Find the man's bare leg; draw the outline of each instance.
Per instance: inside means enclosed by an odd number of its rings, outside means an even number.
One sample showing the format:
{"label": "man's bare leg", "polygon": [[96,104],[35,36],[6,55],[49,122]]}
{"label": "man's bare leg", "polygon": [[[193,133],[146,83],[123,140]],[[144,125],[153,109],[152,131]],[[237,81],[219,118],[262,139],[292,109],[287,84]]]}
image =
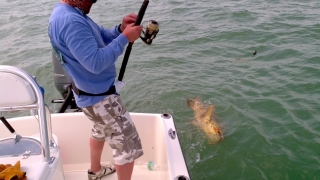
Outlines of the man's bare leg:
{"label": "man's bare leg", "polygon": [[118,180],[131,180],[131,178],[133,170],[134,164],[134,160],[133,162],[122,165],[115,165],[118,178]]}
{"label": "man's bare leg", "polygon": [[91,137],[90,138],[90,152],[91,166],[90,171],[93,172],[99,172],[101,168],[101,156],[104,145],[104,141],[100,141],[96,140]]}

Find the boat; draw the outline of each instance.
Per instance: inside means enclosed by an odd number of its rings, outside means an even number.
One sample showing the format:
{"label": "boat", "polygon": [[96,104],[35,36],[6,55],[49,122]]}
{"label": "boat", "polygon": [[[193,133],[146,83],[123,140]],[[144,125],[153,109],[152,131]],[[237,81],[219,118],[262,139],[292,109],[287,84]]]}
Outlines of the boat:
{"label": "boat", "polygon": [[[19,161],[21,166],[21,171],[26,172],[27,180],[82,180],[87,179],[87,172],[90,165],[88,140],[89,141],[92,124],[86,117],[83,112],[72,110],[72,103],[64,104],[70,93],[70,89],[65,95],[59,112],[51,113],[48,107],[45,103],[41,90],[34,77],[33,77],[24,70],[14,66],[0,65],[0,82],[1,86],[0,95],[0,115],[2,122],[0,122],[0,164],[14,164]],[[129,112],[132,118],[141,139],[144,153],[144,155],[135,161],[132,180],[189,180],[190,178],[172,115],[168,114],[158,114]],[[102,163],[113,163],[111,148],[106,144],[103,149],[102,158]],[[5,112],[10,112],[13,111],[22,111],[27,112],[27,115],[20,115],[17,117],[4,117]],[[104,180],[113,180],[117,179],[116,173],[101,178]]]}

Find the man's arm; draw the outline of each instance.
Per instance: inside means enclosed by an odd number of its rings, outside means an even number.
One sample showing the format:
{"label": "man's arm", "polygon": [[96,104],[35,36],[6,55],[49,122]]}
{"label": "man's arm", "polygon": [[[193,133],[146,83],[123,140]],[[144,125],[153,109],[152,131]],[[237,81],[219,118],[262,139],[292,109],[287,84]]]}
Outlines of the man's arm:
{"label": "man's arm", "polygon": [[118,35],[118,37],[110,42],[108,45],[101,48],[99,48],[95,38],[92,34],[92,31],[85,24],[78,22],[73,22],[67,26],[61,35],[70,51],[77,61],[84,67],[89,71],[95,74],[99,73],[111,65],[113,65],[117,59],[123,52],[125,46],[128,42],[128,39],[123,35]]}

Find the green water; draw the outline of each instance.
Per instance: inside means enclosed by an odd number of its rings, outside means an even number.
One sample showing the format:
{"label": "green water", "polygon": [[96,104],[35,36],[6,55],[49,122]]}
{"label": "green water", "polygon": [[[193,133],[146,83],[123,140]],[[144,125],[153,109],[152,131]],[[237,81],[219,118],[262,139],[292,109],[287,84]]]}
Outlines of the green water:
{"label": "green water", "polygon": [[[254,180],[267,179],[271,180],[296,179],[315,180],[320,179],[320,95],[320,64],[320,55],[319,51],[320,43],[320,2],[316,0],[254,0],[227,1],[207,0],[193,1],[171,0],[155,0],[150,2],[144,20],[156,19],[160,25],[160,31],[152,46],[145,45],[139,40],[134,44],[124,78],[126,86],[121,95],[129,111],[148,113],[169,113],[173,115],[191,178],[195,180],[209,180],[213,179],[232,180]],[[56,0],[22,1],[2,0],[0,8],[0,64],[17,66],[36,76],[38,81],[46,90],[45,100],[53,113],[59,108],[50,101],[60,97],[54,86],[51,59],[51,50],[47,35],[47,22]],[[185,98],[198,96],[205,101],[215,104],[217,114],[225,131],[225,139],[217,145],[209,145],[203,134],[189,123],[193,116],[192,111],[186,106]],[[93,7],[90,16],[100,24],[109,27],[120,23],[123,15],[139,11],[142,1],[121,1],[99,0]],[[117,65],[119,69],[123,58],[120,57]],[[252,57],[253,50],[257,50],[257,55]]]}

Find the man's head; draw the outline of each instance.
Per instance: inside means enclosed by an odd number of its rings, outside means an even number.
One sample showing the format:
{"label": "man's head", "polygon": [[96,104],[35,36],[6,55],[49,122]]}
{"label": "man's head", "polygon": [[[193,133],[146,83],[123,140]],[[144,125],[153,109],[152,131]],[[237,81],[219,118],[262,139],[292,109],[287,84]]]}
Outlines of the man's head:
{"label": "man's head", "polygon": [[88,14],[90,12],[91,6],[98,0],[64,0],[62,1],[70,5],[71,6],[76,7],[82,10],[84,14]]}

